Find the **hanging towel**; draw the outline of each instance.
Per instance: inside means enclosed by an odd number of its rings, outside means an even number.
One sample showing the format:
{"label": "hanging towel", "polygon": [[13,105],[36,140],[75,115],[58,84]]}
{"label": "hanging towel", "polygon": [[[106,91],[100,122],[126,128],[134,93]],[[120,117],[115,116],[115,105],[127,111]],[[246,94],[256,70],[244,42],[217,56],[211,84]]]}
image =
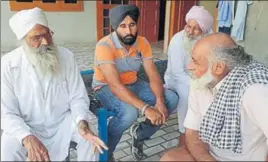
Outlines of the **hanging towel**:
{"label": "hanging towel", "polygon": [[221,27],[231,27],[232,23],[232,17],[233,5],[233,1],[219,0],[218,3],[218,26]]}
{"label": "hanging towel", "polygon": [[231,33],[231,36],[235,38],[234,39],[238,41],[243,40],[244,40],[244,32],[246,19],[247,9],[248,5],[252,4],[252,1],[248,0],[246,1],[238,1],[237,4],[237,8],[235,16],[235,18],[233,26]]}

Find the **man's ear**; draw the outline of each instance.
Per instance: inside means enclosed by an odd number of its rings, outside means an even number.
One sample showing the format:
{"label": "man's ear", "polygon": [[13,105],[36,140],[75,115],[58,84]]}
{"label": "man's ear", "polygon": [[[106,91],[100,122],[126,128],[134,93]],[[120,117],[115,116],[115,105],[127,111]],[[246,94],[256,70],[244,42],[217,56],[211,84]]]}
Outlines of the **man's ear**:
{"label": "man's ear", "polygon": [[218,62],[214,64],[213,67],[213,73],[218,76],[220,76],[225,73],[226,68],[226,64],[223,62]]}

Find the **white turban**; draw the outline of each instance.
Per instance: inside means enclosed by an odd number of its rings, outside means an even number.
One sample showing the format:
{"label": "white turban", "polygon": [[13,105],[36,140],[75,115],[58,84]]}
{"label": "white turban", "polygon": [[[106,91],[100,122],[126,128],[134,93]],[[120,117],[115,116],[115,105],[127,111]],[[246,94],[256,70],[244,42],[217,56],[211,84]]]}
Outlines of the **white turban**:
{"label": "white turban", "polygon": [[203,32],[203,33],[207,33],[211,31],[213,24],[213,18],[211,14],[202,6],[193,6],[186,15],[185,19],[186,21],[186,22],[190,19],[195,19],[198,23],[200,27]]}
{"label": "white turban", "polygon": [[26,10],[22,10],[18,12],[10,18],[9,23],[10,26],[12,30],[16,36],[18,40],[22,39],[36,24],[44,25],[42,26],[48,27],[48,22],[44,13],[40,8],[36,7],[35,8]]}

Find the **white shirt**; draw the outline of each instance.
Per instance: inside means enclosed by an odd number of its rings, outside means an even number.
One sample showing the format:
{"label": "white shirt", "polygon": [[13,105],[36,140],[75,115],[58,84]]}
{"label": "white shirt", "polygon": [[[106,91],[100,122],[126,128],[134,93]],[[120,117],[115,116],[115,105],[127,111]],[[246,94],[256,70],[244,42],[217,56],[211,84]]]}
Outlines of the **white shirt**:
{"label": "white shirt", "polygon": [[20,47],[5,55],[1,59],[1,127],[4,132],[16,137],[20,143],[28,135],[32,134],[39,138],[49,151],[50,160],[55,161],[65,159],[67,156],[69,145],[73,131],[72,127],[81,120],[86,120],[89,122],[96,117],[89,110],[89,100],[86,89],[72,53],[68,50],[66,48],[58,47],[59,60],[60,66],[60,73],[59,77],[50,77],[40,80],[33,67],[28,60],[22,47]]}
{"label": "white shirt", "polygon": [[[260,161],[265,161],[268,154],[268,104],[267,105],[268,97],[268,85],[254,84],[249,87],[245,92],[242,98],[242,105],[240,110],[241,114],[241,124],[242,146],[243,151],[242,154],[236,154],[228,150],[222,150],[210,145],[210,154],[220,161],[224,161],[228,160],[232,161],[236,160],[241,161],[249,160]],[[188,110],[186,118],[184,123],[184,127],[198,131],[204,115],[212,102],[215,95],[217,91],[222,83],[222,81],[210,91],[209,89],[205,90],[199,90],[199,91],[191,89],[189,96]]]}

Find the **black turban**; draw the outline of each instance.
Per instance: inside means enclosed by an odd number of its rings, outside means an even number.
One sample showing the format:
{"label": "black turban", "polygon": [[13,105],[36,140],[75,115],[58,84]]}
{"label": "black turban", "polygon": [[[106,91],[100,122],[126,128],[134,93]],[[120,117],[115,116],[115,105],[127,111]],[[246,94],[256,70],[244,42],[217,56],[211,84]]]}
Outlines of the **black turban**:
{"label": "black turban", "polygon": [[110,10],[109,14],[110,22],[112,26],[113,29],[116,30],[121,22],[123,21],[126,16],[129,16],[137,23],[139,16],[139,8],[137,6],[133,5],[118,5]]}

